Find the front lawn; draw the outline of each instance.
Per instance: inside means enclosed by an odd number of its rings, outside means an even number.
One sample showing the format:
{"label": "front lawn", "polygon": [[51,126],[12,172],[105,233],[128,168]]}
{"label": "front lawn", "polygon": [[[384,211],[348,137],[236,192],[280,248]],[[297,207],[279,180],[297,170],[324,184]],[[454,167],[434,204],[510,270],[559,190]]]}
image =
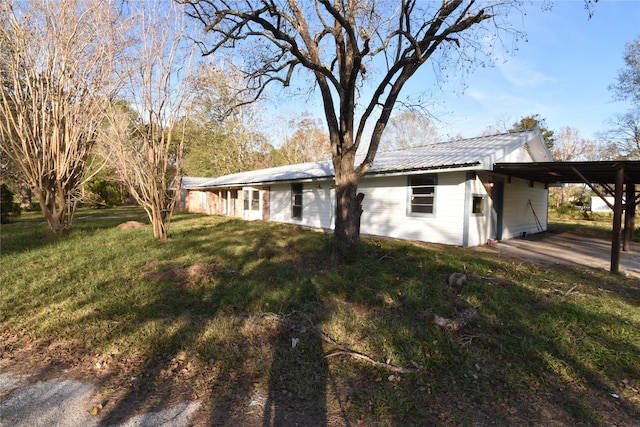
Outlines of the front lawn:
{"label": "front lawn", "polygon": [[[182,400],[199,400],[203,404],[194,425],[356,425],[379,426],[418,425],[634,425],[640,417],[640,281],[586,268],[536,265],[457,247],[365,238],[359,255],[338,264],[330,264],[328,253],[332,236],[287,225],[186,214],[175,215],[167,243],[153,241],[151,229],[117,229],[116,224],[131,220],[145,221],[142,211],[132,208],[80,212],[74,229],[66,236],[50,237],[42,219],[29,213],[1,228],[0,287],[0,368],[44,376],[71,375],[97,384],[106,404],[101,415],[107,424],[117,423],[136,413]],[[459,330],[443,329],[434,319],[454,319],[471,310],[478,315]],[[466,271],[470,278],[460,292],[447,284],[450,273]]]}

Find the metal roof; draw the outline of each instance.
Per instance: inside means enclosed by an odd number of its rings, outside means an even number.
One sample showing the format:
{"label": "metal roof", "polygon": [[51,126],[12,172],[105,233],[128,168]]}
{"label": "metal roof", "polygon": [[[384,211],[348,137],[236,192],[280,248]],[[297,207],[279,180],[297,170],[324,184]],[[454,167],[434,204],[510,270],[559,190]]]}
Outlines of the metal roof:
{"label": "metal roof", "polygon": [[[538,129],[518,132],[437,143],[400,150],[378,153],[371,168],[366,175],[386,174],[403,172],[407,173],[419,171],[466,168],[491,170],[494,163],[519,148],[526,146],[528,142],[540,136]],[[268,184],[277,182],[322,179],[334,177],[333,163],[329,160],[325,161],[297,164],[237,173],[214,178],[198,178],[184,177],[183,188],[188,189],[226,187],[259,184]],[[547,160],[547,154],[531,153],[534,160]],[[357,156],[356,164],[362,162],[363,156]]]}
{"label": "metal roof", "polygon": [[551,183],[582,183],[586,182],[594,184],[615,184],[615,172],[621,166],[624,170],[625,182],[640,184],[640,161],[590,161],[588,162],[545,162],[523,163],[496,163],[492,171],[501,174],[533,180],[538,182]]}

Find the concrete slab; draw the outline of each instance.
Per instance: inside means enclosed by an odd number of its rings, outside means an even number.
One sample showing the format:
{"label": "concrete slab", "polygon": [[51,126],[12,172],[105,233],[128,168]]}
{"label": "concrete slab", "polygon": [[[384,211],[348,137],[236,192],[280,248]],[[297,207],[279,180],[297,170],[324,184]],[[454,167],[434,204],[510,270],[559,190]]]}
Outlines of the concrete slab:
{"label": "concrete slab", "polygon": [[[516,256],[540,264],[571,264],[603,269],[609,272],[611,260],[611,242],[607,240],[582,236],[570,233],[554,233],[545,232],[530,235],[525,239],[515,239],[502,241],[491,247],[484,247],[480,250],[490,250],[506,256]],[[621,251],[619,272],[628,276],[640,279],[640,244],[632,242],[629,252]]]}

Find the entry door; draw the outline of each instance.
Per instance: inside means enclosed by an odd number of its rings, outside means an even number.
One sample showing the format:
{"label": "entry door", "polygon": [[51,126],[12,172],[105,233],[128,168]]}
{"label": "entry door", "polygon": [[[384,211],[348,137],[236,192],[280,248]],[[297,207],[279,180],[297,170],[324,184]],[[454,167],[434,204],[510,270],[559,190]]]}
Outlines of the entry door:
{"label": "entry door", "polygon": [[260,198],[260,191],[257,189],[248,188],[243,190],[244,205],[243,218],[246,220],[260,220],[262,216]]}
{"label": "entry door", "polygon": [[491,231],[490,235],[497,240],[501,240],[503,232],[503,216],[504,194],[504,182],[495,182],[491,190],[492,207],[491,212]]}

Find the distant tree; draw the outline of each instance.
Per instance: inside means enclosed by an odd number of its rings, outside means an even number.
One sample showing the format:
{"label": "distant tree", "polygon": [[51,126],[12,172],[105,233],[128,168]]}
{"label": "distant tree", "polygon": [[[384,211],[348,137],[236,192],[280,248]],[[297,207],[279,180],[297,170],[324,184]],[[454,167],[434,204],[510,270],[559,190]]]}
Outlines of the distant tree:
{"label": "distant tree", "polygon": [[128,3],[130,9],[124,11],[130,24],[129,33],[136,43],[126,53],[129,57],[126,68],[122,70],[123,89],[119,94],[129,103],[117,102],[111,103],[107,125],[103,128],[106,151],[103,155],[110,160],[120,179],[127,185],[129,193],[144,209],[152,225],[154,238],[161,240],[166,239],[179,188],[169,189],[172,183],[180,183],[184,135],[183,126],[188,105],[186,80],[190,72],[193,55],[192,45],[188,40],[182,10],[176,3],[167,3],[160,0],[142,0]]}
{"label": "distant tree", "polygon": [[636,108],[640,108],[640,35],[634,42],[626,43],[624,57],[625,67],[619,70],[615,82],[608,87],[613,92],[616,99],[630,101]]}
{"label": "distant tree", "polygon": [[[358,246],[360,239],[361,195],[357,190],[359,179],[372,167],[384,131],[406,83],[422,66],[431,62],[438,71],[452,64],[451,70],[472,66],[487,58],[486,53],[502,40],[499,35],[509,25],[508,12],[521,4],[516,1],[482,3],[474,0],[454,0],[439,2],[412,0],[390,2],[370,0],[316,1],[289,0],[285,2],[266,0],[248,1],[222,0],[181,0],[190,6],[189,15],[201,22],[210,34],[211,47],[206,53],[212,53],[228,47],[237,48],[244,56],[244,66],[249,82],[260,94],[271,82],[279,82],[287,86],[298,70],[306,71],[321,94],[329,135],[336,187],[336,207],[333,253],[334,259]],[[362,160],[356,165],[356,153],[364,143]]]}
{"label": "distant tree", "polygon": [[482,136],[499,135],[497,134],[508,133],[512,127],[509,123],[513,120],[506,114],[501,117],[497,119],[495,123],[488,125],[482,133]]}
{"label": "distant tree", "polygon": [[568,161],[595,160],[594,157],[598,155],[597,146],[596,142],[590,139],[583,138],[578,130],[570,127],[562,127],[556,134],[555,141],[552,150],[552,155],[555,161]]}
{"label": "distant tree", "polygon": [[2,144],[3,165],[10,163],[12,168],[19,170],[22,180],[32,191],[52,232],[59,233],[71,227],[80,189],[87,178],[87,160],[96,140],[96,133],[105,112],[105,106],[116,92],[115,74],[119,53],[125,45],[116,26],[118,14],[115,1],[103,0],[31,1],[6,0],[0,3],[0,76],[1,82],[0,105],[0,137]]}
{"label": "distant tree", "polygon": [[605,135],[606,138],[617,146],[621,158],[631,160],[640,159],[640,109],[634,111],[630,111],[624,114],[616,114],[609,122],[611,128]]}
{"label": "distant tree", "polygon": [[321,120],[313,117],[309,112],[303,112],[301,115],[282,120],[285,125],[283,140],[279,148],[276,152],[277,158],[274,160],[282,164],[294,164],[321,160],[328,157],[329,149],[329,136],[322,129],[323,124]]}
{"label": "distant tree", "polygon": [[623,114],[616,114],[610,121],[611,128],[607,133],[607,137],[616,144],[620,151],[623,158],[630,159],[640,159],[640,36],[634,41],[626,44],[624,57],[625,67],[619,70],[615,82],[608,88],[614,93],[614,99],[621,101],[629,101],[632,106],[628,112]]}
{"label": "distant tree", "polygon": [[389,122],[382,137],[380,148],[383,151],[388,151],[407,148],[440,142],[440,138],[436,130],[432,125],[430,120],[423,114],[417,111],[411,110],[406,110],[390,117]]}
{"label": "distant tree", "polygon": [[0,186],[0,223],[6,223],[10,222],[11,218],[20,215],[21,211],[19,204],[14,201],[14,194],[4,182]]}
{"label": "distant tree", "polygon": [[539,114],[535,114],[533,115],[525,116],[521,118],[518,122],[514,123],[509,131],[511,132],[515,132],[534,129],[537,128],[539,129],[548,149],[552,152],[555,140],[554,131],[548,129],[546,123],[546,119],[541,118]]}
{"label": "distant tree", "polygon": [[191,95],[190,115],[185,124],[185,137],[184,168],[185,174],[193,176],[218,176],[242,171],[271,166],[271,148],[266,137],[260,130],[260,116],[262,109],[262,104],[246,102],[248,94],[238,89],[242,82],[242,78],[236,70],[228,64],[224,66],[202,63],[196,70],[193,76],[188,82]]}

